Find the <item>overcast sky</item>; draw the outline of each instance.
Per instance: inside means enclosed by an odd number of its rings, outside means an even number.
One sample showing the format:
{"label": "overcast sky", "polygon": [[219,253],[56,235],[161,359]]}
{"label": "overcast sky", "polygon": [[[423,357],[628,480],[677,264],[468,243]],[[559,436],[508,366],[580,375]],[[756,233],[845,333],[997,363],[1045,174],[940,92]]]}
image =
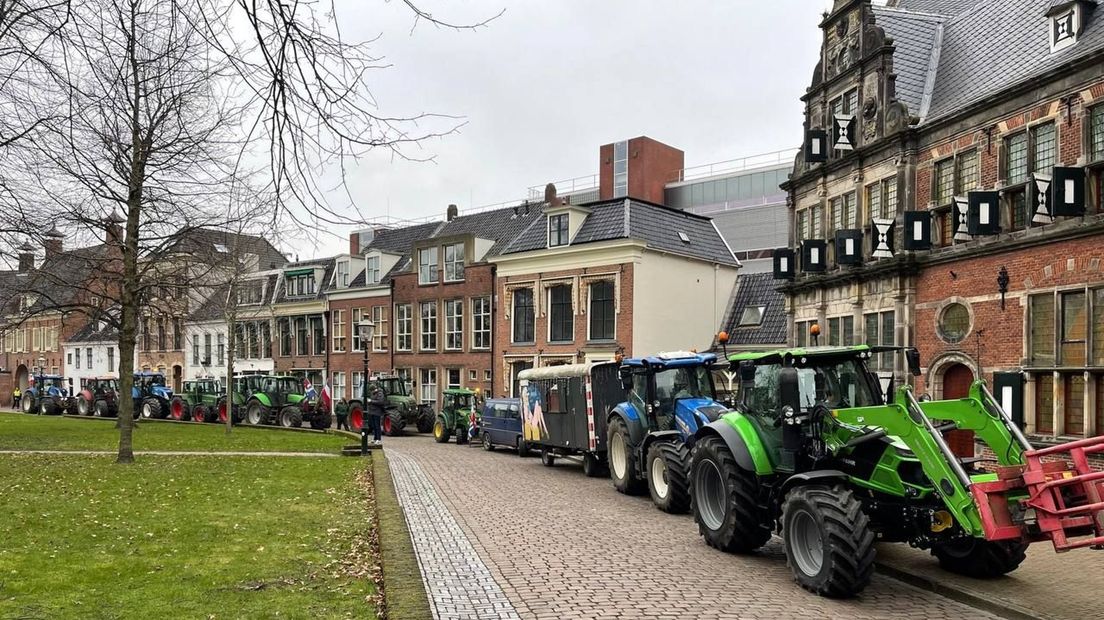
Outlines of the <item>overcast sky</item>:
{"label": "overcast sky", "polygon": [[[597,172],[599,145],[644,134],[685,151],[687,167],[799,146],[803,113],[799,98],[810,82],[820,43],[819,21],[830,0],[678,0],[569,0],[512,2],[421,0],[422,7],[442,19],[471,23],[505,8],[505,14],[479,31],[455,32],[422,23],[411,33],[412,15],[400,0],[338,0],[338,20],[346,39],[380,37],[373,49],[392,66],[373,75],[373,91],[383,113],[395,115],[435,112],[461,116],[466,124],[457,133],[427,142],[409,152],[416,157],[434,157],[434,163],[404,162],[383,153],[362,159],[349,173],[352,202],[349,215],[412,217],[443,215],[449,202],[467,208],[524,198],[528,187]],[[319,238],[314,247],[296,247],[302,258],[345,252],[348,244],[334,236]],[[334,203],[343,204],[349,200],[335,192]]]}

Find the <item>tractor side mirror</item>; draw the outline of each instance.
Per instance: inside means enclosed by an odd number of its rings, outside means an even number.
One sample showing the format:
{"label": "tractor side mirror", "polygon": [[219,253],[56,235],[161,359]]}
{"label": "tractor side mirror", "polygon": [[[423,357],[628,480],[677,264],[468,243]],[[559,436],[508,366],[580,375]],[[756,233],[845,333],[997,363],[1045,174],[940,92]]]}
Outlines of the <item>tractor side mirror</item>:
{"label": "tractor side mirror", "polygon": [[915,377],[921,375],[920,366],[920,353],[916,347],[911,347],[905,350],[905,355],[908,368],[911,375]]}
{"label": "tractor side mirror", "polygon": [[628,391],[632,389],[633,385],[633,380],[631,368],[623,368],[620,369],[619,373],[623,390]]}
{"label": "tractor side mirror", "polygon": [[780,410],[786,410],[787,408],[795,415],[799,412],[801,407],[799,375],[797,370],[791,366],[780,368],[778,375],[779,403]]}

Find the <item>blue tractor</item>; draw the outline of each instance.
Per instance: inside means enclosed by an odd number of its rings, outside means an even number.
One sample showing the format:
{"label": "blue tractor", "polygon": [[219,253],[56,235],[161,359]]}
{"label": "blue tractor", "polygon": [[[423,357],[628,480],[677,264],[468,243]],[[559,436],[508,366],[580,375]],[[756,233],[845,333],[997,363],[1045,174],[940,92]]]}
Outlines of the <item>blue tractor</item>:
{"label": "blue tractor", "polygon": [[629,400],[614,407],[607,419],[607,449],[611,476],[618,491],[627,494],[640,494],[647,488],[656,506],[665,512],[676,513],[688,512],[690,505],[689,473],[691,448],[697,430],[716,419],[729,408],[717,401],[712,371],[720,368],[713,353],[673,352],[647,357],[624,359],[620,367],[620,380]]}
{"label": "blue tractor", "polygon": [[65,379],[59,375],[37,375],[32,378],[32,382],[22,394],[21,407],[24,413],[51,415],[69,413],[74,404],[74,400],[69,393]]}
{"label": "blue tractor", "polygon": [[168,416],[173,398],[173,391],[166,385],[164,373],[144,371],[134,373],[134,384],[132,388],[132,396],[134,404],[134,417],[162,419]]}

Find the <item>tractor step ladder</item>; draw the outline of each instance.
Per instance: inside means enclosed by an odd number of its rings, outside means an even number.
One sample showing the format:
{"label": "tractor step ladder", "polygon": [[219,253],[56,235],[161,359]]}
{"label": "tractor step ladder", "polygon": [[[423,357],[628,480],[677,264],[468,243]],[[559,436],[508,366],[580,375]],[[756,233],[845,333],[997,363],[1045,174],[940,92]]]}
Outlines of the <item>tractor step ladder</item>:
{"label": "tractor step ladder", "polygon": [[1034,450],[1024,452],[1025,465],[997,468],[998,481],[972,484],[971,490],[981,515],[986,538],[990,540],[1004,540],[1021,539],[1031,541],[1051,540],[1057,553],[1083,547],[1104,547],[1104,473],[1091,470],[1088,458],[1090,454],[1104,454],[1104,436]]}

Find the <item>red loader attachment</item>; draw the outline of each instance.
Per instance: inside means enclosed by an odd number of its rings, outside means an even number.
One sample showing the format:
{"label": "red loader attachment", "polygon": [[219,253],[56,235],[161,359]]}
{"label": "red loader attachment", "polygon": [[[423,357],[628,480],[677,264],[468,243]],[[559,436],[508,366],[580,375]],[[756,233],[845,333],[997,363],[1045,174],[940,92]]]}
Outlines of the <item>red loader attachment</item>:
{"label": "red loader attachment", "polygon": [[[1104,435],[1051,447],[1023,452],[1025,465],[997,468],[998,481],[973,483],[971,490],[979,510],[986,539],[992,540],[1020,539],[1032,542],[1050,540],[1057,552],[1084,547],[1104,548],[1104,472],[1094,472],[1087,461],[1090,454],[1104,453]],[[1062,459],[1044,461],[1044,457]]]}

